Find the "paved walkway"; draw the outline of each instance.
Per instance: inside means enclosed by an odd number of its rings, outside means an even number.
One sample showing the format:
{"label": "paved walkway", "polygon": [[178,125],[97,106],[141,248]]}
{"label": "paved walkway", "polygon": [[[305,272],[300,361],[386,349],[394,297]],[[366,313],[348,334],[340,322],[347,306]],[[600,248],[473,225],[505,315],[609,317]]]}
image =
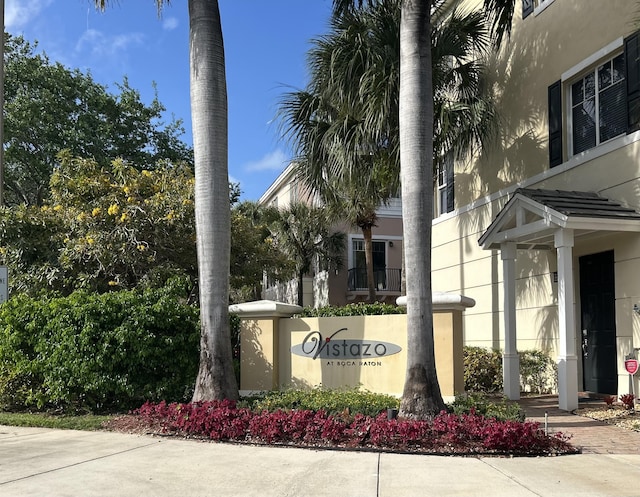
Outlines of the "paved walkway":
{"label": "paved walkway", "polygon": [[[576,446],[581,447],[583,454],[627,454],[640,455],[640,432],[627,430],[582,416],[559,410],[557,396],[541,396],[539,397],[528,397],[521,399],[520,404],[525,411],[527,418],[539,422],[543,427],[545,422],[545,412],[548,412],[548,427],[550,432],[563,432],[571,435],[571,443]],[[604,402],[589,402],[584,404],[585,407],[605,406]],[[637,493],[640,497],[640,486]]]}

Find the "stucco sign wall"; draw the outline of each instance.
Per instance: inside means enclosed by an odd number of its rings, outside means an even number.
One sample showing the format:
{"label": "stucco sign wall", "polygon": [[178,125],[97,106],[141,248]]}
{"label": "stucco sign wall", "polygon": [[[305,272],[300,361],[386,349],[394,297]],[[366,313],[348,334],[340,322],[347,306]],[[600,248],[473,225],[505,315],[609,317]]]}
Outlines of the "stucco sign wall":
{"label": "stucco sign wall", "polygon": [[[302,311],[297,306],[269,301],[233,305],[229,310],[241,316],[241,392],[245,394],[260,391],[287,388],[309,388],[319,386],[330,388],[361,388],[374,392],[400,396],[403,389],[407,364],[407,323],[405,314],[390,315],[308,318],[293,318],[289,316]],[[459,300],[441,303],[442,308],[434,312],[434,347],[438,379],[443,397],[452,401],[455,394],[464,391],[462,339],[462,307]]]}

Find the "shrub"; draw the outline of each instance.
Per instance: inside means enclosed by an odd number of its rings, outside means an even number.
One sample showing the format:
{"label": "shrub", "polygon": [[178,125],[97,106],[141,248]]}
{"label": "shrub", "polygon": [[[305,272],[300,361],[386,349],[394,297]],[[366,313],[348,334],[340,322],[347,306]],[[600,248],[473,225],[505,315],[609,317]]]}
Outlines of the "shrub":
{"label": "shrub", "polygon": [[520,352],[520,376],[521,390],[525,392],[532,392],[540,394],[556,391],[557,387],[557,364],[545,353],[538,350],[527,350]]}
{"label": "shrub", "polygon": [[399,400],[392,396],[353,389],[333,389],[315,388],[304,390],[297,390],[291,389],[269,392],[260,397],[249,400],[243,404],[258,412],[262,411],[291,410],[308,410],[317,411],[322,410],[330,414],[335,415],[347,413],[352,414],[358,414],[374,417],[389,408],[399,408]]}
{"label": "shrub", "polygon": [[172,285],[164,288],[141,291],[124,291],[98,295],[78,291],[67,297],[44,297],[37,299],[21,296],[14,297],[0,307],[0,406],[13,409],[58,409],[67,411],[82,410],[99,411],[131,408],[147,400],[173,399],[186,400],[194,383],[198,365],[198,310],[181,302],[179,290]]}
{"label": "shrub", "polygon": [[318,308],[304,308],[300,315],[302,317],[325,317],[348,316],[378,315],[393,314],[406,314],[406,307],[396,306],[396,305],[377,302],[375,303],[354,303],[339,307],[329,306]]}
{"label": "shrub", "polygon": [[470,347],[464,347],[464,375],[465,391],[470,392],[496,392],[502,390],[503,386],[502,369],[502,356],[500,351],[478,347]]}
{"label": "shrub", "polygon": [[[466,346],[464,350],[464,370],[465,392],[497,392],[502,390],[503,386],[502,355],[499,350]],[[545,353],[538,350],[528,350],[519,352],[520,360],[520,390],[526,392],[545,393],[555,391],[557,387],[557,364]]]}

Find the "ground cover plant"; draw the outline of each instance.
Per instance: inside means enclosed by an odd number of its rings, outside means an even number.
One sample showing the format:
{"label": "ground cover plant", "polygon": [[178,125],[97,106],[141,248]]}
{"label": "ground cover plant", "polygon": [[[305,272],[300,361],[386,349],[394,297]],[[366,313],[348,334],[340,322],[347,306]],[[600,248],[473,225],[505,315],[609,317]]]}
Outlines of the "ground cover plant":
{"label": "ground cover plant", "polygon": [[[545,435],[537,423],[488,418],[473,411],[466,414],[442,413],[428,421],[389,419],[385,411],[374,417],[357,414],[329,414],[323,410],[296,410],[254,411],[247,407],[240,407],[230,400],[197,403],[146,403],[134,412],[134,416],[128,418],[129,427],[141,431],[223,441],[315,447],[335,447],[383,451],[454,455],[477,455],[482,454],[531,456],[536,455],[553,455],[577,452],[563,434]],[[119,426],[116,419],[110,426]]]}
{"label": "ground cover plant", "polygon": [[522,412],[516,404],[509,404],[504,400],[478,395],[457,400],[452,406],[452,412],[443,412],[429,421],[390,419],[386,410],[398,408],[398,398],[351,389],[339,390],[316,388],[309,390],[288,390],[281,392],[271,392],[239,402],[223,401],[195,403],[146,403],[129,415],[115,418],[105,425],[108,429],[234,442],[324,448],[334,447],[364,450],[459,455],[493,454],[498,455],[552,455],[577,452],[562,433],[546,437],[536,422],[523,422]]}
{"label": "ground cover plant", "polygon": [[299,410],[309,410],[316,411],[323,410],[331,415],[356,413],[373,417],[386,410],[399,408],[399,399],[392,396],[359,390],[358,388],[339,389],[315,388],[313,389],[289,389],[267,392],[262,395],[247,399],[240,403],[239,407],[247,407],[254,411]]}

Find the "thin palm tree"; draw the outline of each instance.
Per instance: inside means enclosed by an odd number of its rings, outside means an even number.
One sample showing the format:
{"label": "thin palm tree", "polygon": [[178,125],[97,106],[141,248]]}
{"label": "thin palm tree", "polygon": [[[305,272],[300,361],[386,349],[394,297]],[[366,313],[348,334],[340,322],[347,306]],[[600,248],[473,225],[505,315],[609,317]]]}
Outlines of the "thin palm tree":
{"label": "thin palm tree", "polygon": [[[238,388],[233,369],[228,311],[229,295],[230,235],[230,212],[227,155],[227,100],[224,47],[218,0],[188,0],[190,28],[190,67],[191,105],[194,143],[196,238],[198,263],[201,331],[200,350],[200,364],[193,397],[194,401],[238,398]],[[95,0],[95,5],[103,10],[108,0]],[[155,0],[159,10],[170,0]]]}
{"label": "thin palm tree", "polygon": [[271,233],[276,245],[293,263],[297,280],[297,304],[303,306],[303,277],[309,273],[317,260],[321,266],[339,268],[342,264],[342,255],[344,248],[345,234],[337,231],[331,231],[334,223],[328,210],[318,207],[314,207],[302,202],[294,202],[284,209],[278,210],[270,225]]}

